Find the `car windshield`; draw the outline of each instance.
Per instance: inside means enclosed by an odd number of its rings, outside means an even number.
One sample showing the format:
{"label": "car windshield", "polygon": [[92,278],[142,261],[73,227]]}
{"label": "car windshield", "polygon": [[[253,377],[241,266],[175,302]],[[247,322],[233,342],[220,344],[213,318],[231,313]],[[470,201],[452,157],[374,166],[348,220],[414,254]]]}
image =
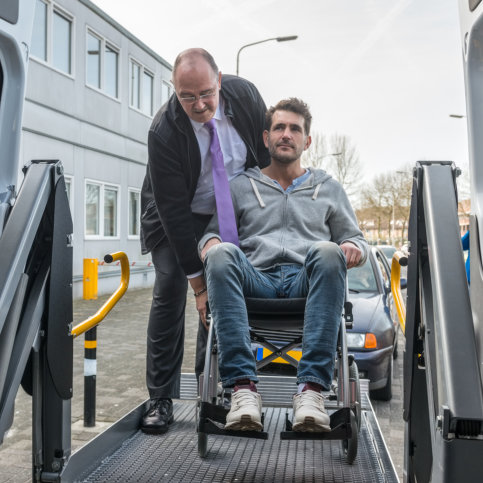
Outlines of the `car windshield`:
{"label": "car windshield", "polygon": [[369,257],[363,266],[352,268],[348,270],[348,278],[349,290],[358,291],[377,291],[378,289],[377,284],[372,265]]}
{"label": "car windshield", "polygon": [[380,249],[388,260],[391,260],[396,250],[397,249],[393,246],[379,246],[378,248]]}

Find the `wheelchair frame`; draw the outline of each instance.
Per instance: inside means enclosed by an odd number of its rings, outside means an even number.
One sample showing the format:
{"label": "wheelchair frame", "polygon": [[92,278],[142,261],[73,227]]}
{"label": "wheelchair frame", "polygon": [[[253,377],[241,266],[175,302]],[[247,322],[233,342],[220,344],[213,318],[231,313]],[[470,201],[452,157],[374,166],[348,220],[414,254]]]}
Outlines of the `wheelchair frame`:
{"label": "wheelchair frame", "polygon": [[[352,304],[348,300],[348,288],[346,282],[346,298],[339,328],[333,384],[327,396],[329,400],[336,401],[336,410],[329,414],[331,427],[331,432],[293,432],[288,409],[286,413],[285,431],[280,432],[280,438],[286,440],[340,440],[347,463],[352,464],[357,456],[358,442],[358,434],[361,422],[361,405],[358,369],[353,357],[348,354],[346,335],[346,328],[353,328]],[[224,426],[229,409],[225,407],[225,391],[219,389],[218,354],[214,325],[210,319],[210,324],[206,350],[204,371],[199,380],[199,398],[197,410],[198,453],[203,459],[208,453],[208,435],[222,435],[234,437],[244,437],[268,440],[268,433],[261,431],[226,431]],[[246,299],[250,326],[250,340],[269,349],[272,353],[257,363],[257,370],[280,357],[296,368],[299,362],[286,353],[302,343],[302,331],[298,329],[292,332],[296,338],[282,347],[277,347],[264,337],[257,334],[257,329],[252,326],[253,313],[250,309],[250,303],[263,307],[264,299]],[[271,299],[270,303],[276,303],[298,305],[300,311],[291,314],[299,320],[303,317],[304,299]],[[278,328],[275,332],[272,328],[274,334],[285,333]],[[262,425],[264,417],[262,413]],[[274,319],[273,313],[270,318]]]}

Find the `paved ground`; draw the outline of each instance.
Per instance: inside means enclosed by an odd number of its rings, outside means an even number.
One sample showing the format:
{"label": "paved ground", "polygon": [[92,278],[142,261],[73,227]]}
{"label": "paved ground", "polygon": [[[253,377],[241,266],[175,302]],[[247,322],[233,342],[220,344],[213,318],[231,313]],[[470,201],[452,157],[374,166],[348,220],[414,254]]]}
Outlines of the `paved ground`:
{"label": "paved ground", "polygon": [[[82,445],[111,423],[117,420],[148,397],[145,386],[145,339],[147,319],[151,297],[150,289],[129,291],[98,328],[97,427],[89,430],[83,427],[83,337],[74,340],[74,395],[72,403],[72,446],[74,450]],[[0,447],[0,483],[25,483],[31,481],[31,401],[21,388],[16,401],[14,424]],[[403,451],[402,396],[402,358],[403,337],[399,338],[400,356],[396,361],[394,368],[393,398],[391,402],[373,402],[379,423],[399,476],[402,480]],[[197,318],[192,297],[188,296],[185,355],[182,372],[193,372]],[[74,322],[79,322],[96,312],[106,298],[102,297],[96,301],[75,301],[74,306]]]}

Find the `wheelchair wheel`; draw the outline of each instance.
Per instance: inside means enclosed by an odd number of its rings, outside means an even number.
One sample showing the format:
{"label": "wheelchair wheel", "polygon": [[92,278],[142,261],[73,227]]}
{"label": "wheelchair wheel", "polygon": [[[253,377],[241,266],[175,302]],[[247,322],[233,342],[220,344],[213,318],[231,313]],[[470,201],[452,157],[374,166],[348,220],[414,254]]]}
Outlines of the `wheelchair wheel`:
{"label": "wheelchair wheel", "polygon": [[361,422],[361,402],[360,385],[358,368],[356,362],[352,360],[352,364],[349,367],[349,377],[350,381],[355,381],[355,400],[351,402],[351,408],[354,412],[356,418],[357,426],[358,430],[360,430]]}
{"label": "wheelchair wheel", "polygon": [[208,436],[206,433],[202,432],[199,431],[199,420],[200,402],[198,402],[196,409],[196,426],[198,438],[198,453],[201,458],[205,458],[207,454],[208,450],[207,446],[208,444]]}
{"label": "wheelchair wheel", "polygon": [[198,432],[198,453],[201,458],[205,458],[207,456],[208,450],[208,437],[206,433],[204,433]]}
{"label": "wheelchair wheel", "polygon": [[358,444],[358,429],[357,425],[356,418],[352,410],[351,409],[350,417],[351,431],[352,433],[351,438],[341,441],[342,445],[342,448],[348,464],[352,464],[357,456]]}

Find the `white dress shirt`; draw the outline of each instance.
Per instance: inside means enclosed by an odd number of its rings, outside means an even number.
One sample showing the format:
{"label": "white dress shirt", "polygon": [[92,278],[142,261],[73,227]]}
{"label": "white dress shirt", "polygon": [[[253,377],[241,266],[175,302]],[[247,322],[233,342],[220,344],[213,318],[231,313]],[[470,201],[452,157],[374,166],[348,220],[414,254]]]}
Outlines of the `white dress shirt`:
{"label": "white dress shirt", "polygon": [[[191,204],[192,213],[203,214],[214,214],[216,207],[212,170],[212,163],[210,149],[211,137],[208,129],[204,124],[190,119],[200,149],[201,161],[201,169],[196,191]],[[217,131],[223,156],[224,164],[227,175],[229,181],[243,171],[246,163],[247,149],[245,144],[236,130],[233,126],[230,119],[225,116],[224,109],[224,104],[221,97],[214,117]],[[187,275],[188,279],[194,278],[204,273],[200,271],[195,273]]]}
{"label": "white dress shirt", "polygon": [[[216,208],[212,172],[212,163],[210,151],[210,134],[208,128],[202,123],[197,122],[190,119],[196,137],[199,145],[201,157],[201,170],[195,194],[191,204],[191,208],[194,213],[203,214],[213,214]],[[215,121],[217,131],[223,156],[226,173],[229,181],[244,170],[247,156],[247,149],[245,144],[236,130],[233,126],[230,119],[225,116],[223,101],[220,96],[219,105],[213,118]]]}

